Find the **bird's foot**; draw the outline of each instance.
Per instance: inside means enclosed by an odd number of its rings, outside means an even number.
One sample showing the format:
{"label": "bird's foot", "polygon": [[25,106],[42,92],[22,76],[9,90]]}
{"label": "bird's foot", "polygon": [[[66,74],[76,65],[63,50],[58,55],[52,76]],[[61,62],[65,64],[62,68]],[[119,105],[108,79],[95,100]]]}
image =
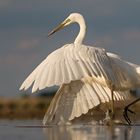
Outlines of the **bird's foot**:
{"label": "bird's foot", "polygon": [[128,111],[129,112],[133,114],[137,114],[135,112],[129,109],[129,106],[126,106],[124,109],[123,114],[124,118],[128,124],[129,125],[131,125],[131,121],[128,115]]}

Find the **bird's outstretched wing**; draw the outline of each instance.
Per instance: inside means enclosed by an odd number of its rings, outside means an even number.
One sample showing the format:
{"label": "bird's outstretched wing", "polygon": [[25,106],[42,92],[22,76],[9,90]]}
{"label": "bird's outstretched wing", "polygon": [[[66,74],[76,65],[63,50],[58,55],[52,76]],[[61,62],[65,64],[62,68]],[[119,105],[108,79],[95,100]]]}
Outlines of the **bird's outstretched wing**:
{"label": "bird's outstretched wing", "polygon": [[[61,122],[65,123],[72,120],[76,117],[78,117],[82,115],[82,114],[86,114],[89,110],[97,106],[101,103],[109,102],[111,99],[111,92],[109,88],[101,86],[101,85],[96,82],[91,79],[93,78],[84,78],[84,79],[71,82],[72,83],[62,85],[54,97],[44,117],[43,122],[44,125],[47,124],[51,123],[56,124],[60,122]],[[115,101],[126,100],[131,99],[131,96],[129,92],[128,91],[120,92],[116,92],[115,90],[114,95],[114,99]]]}
{"label": "bird's outstretched wing", "polygon": [[114,73],[116,80],[115,86],[116,84],[116,90],[123,90],[135,88],[140,87],[140,70],[139,72],[140,66],[137,65],[129,62],[125,61],[117,55],[112,53],[107,53],[107,55],[109,58],[112,66],[112,70]]}
{"label": "bird's outstretched wing", "polygon": [[60,85],[64,83],[69,83],[72,81],[79,80],[87,76],[92,76],[97,81],[102,84],[106,84],[106,81],[110,81],[114,82],[115,78],[114,77],[113,71],[112,71],[109,59],[104,49],[101,49],[92,47],[88,47],[84,45],[78,45],[72,44],[68,44],[63,47],[53,52],[31,73],[23,83],[20,88],[21,90],[23,89],[27,89],[33,84],[32,92],[34,92],[38,89],[43,89],[50,86],[55,85]]}

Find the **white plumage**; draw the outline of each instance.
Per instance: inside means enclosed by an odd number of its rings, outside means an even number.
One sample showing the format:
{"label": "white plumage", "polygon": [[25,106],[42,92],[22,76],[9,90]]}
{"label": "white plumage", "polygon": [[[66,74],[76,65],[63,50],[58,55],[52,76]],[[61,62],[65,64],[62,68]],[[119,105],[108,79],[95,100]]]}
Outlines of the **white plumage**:
{"label": "white plumage", "polygon": [[[60,85],[63,83],[69,83],[72,81],[88,76],[92,76],[96,79],[98,80],[99,76],[103,81],[106,77],[106,79],[112,79],[113,74],[110,73],[113,71],[107,68],[110,64],[106,55],[106,52],[102,49],[95,48],[91,47],[88,47],[84,45],[72,44],[68,44],[63,47],[55,51],[48,56],[33,72],[22,85],[21,89],[29,87],[29,85],[33,84],[32,92],[34,92],[38,89],[42,89],[53,85]],[[100,58],[103,57],[103,59]]]}
{"label": "white plumage", "polygon": [[70,83],[71,81],[78,80],[84,77],[89,76],[93,77],[94,80],[99,83],[105,86],[111,86],[110,83],[114,85],[114,89],[117,90],[121,90],[130,89],[135,87],[140,86],[140,80],[138,70],[139,67],[134,65],[134,64],[126,62],[116,55],[111,53],[106,53],[104,49],[94,48],[96,47],[91,47],[83,45],[76,44],[68,44],[63,47],[55,51],[48,56],[27,78],[23,83],[20,89],[27,89],[33,84],[32,92],[35,92],[38,88],[39,90],[55,85],[60,85],[63,83]]}
{"label": "white plumage", "polygon": [[[58,91],[54,97],[45,115],[43,120],[43,124],[50,124],[48,123],[55,124],[64,123],[64,124],[72,120],[76,117],[78,117],[82,115],[82,114],[86,114],[89,110],[97,106],[102,103],[106,103],[110,101],[111,99],[111,93],[109,88],[108,87],[104,87],[92,80],[92,78],[88,77],[90,78],[84,78],[80,80],[74,81],[68,84],[63,84]],[[115,91],[114,94],[114,100],[117,101],[122,101],[127,100],[131,98],[129,91],[125,91],[123,92],[119,91]]]}
{"label": "white plumage", "polygon": [[[140,67],[134,64],[125,61],[115,54],[109,53],[104,50],[105,49],[83,45],[82,42],[84,38],[86,30],[85,22],[83,16],[77,13],[73,13],[56,28],[48,35],[50,35],[54,33],[60,29],[72,23],[77,22],[80,27],[80,31],[73,44],[67,44],[51,53],[27,78],[23,83],[20,88],[20,90],[24,89],[24,90],[28,89],[33,84],[32,92],[43,89],[50,86],[56,85],[60,85],[61,87],[55,96],[44,118],[44,124],[53,120],[55,115],[55,120],[58,120],[62,118],[65,120],[71,120],[75,117],[77,117],[88,112],[88,110],[98,105],[102,102],[108,102],[112,99],[113,100],[118,100],[129,99],[129,97],[124,95],[132,88],[140,87]],[[90,80],[90,82],[86,82]],[[113,105],[112,110],[113,112]]]}

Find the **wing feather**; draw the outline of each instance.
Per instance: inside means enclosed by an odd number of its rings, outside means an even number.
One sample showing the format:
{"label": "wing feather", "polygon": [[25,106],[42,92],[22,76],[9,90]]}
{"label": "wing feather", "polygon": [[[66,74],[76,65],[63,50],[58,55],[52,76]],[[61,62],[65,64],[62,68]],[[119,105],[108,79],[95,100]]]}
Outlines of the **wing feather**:
{"label": "wing feather", "polygon": [[[54,123],[56,124],[61,122],[65,123],[72,120],[76,117],[80,117],[82,114],[86,114],[90,109],[92,109],[102,103],[109,102],[111,98],[111,92],[109,88],[105,87],[102,86],[95,81],[91,80],[86,80],[89,78],[83,78],[85,79],[74,81],[72,81],[72,82],[68,84],[64,84],[56,94],[53,99],[44,117],[43,124]],[[120,101],[132,99],[131,98],[129,91],[119,92],[115,91],[114,97],[115,95],[115,101]]]}
{"label": "wing feather", "polygon": [[94,87],[94,84],[97,84],[95,83],[93,84],[86,84],[87,88],[89,92],[89,96],[92,97],[90,99],[91,103],[91,107],[89,108],[92,108],[92,104],[94,104],[96,107],[99,103],[100,105],[100,99],[97,92],[96,91]]}
{"label": "wing feather", "polygon": [[41,79],[41,74],[42,76],[43,67],[41,70],[40,68],[36,76],[34,84],[32,88],[32,92],[35,92],[38,88],[40,86],[38,86]]}
{"label": "wing feather", "polygon": [[115,86],[116,84],[116,90],[126,90],[135,88],[140,87],[140,76],[137,72],[136,70],[138,66],[138,65],[125,61],[117,55],[112,53],[108,53],[107,51],[107,56],[109,57],[110,61],[110,62],[112,65],[112,69],[114,72],[115,77],[116,75],[116,81]]}
{"label": "wing feather", "polygon": [[[50,65],[52,64],[48,65],[50,64],[46,65],[47,67],[47,69],[43,69],[40,82],[39,87],[40,90],[45,88],[46,80],[48,80],[48,76],[50,75],[51,71],[51,66]],[[47,77],[47,78],[46,79],[46,77]]]}
{"label": "wing feather", "polygon": [[[108,78],[105,74],[110,72],[109,68],[103,68],[105,67],[104,63],[109,65],[108,58],[103,49],[99,49],[85,46],[83,45],[68,44],[63,47],[57,50],[52,53],[34,70],[23,83],[20,89],[28,89],[33,83],[33,87],[32,91],[34,92],[38,89],[42,89],[53,85],[60,85],[63,83],[67,84],[68,83],[75,80],[79,80],[84,77],[89,76],[94,76],[98,81],[98,77],[103,78]],[[106,59],[101,59],[102,55]]]}
{"label": "wing feather", "polygon": [[68,72],[69,79],[74,79],[74,73],[68,60],[67,61],[67,58],[65,62],[66,68]]}
{"label": "wing feather", "polygon": [[[96,82],[97,82],[102,85],[106,86],[110,86],[111,85],[107,85],[110,83],[115,86],[115,90],[124,90],[133,88],[137,86],[140,86],[140,77],[137,70],[135,65],[128,63],[124,61],[119,57],[110,53],[106,53],[104,49],[87,46],[83,45],[72,44],[68,44],[63,47],[53,52],[31,73],[23,83],[20,88],[21,89],[28,89],[32,84],[33,86],[33,90],[31,91],[35,92],[38,89],[42,89],[51,86],[56,85],[67,84],[71,82],[71,81],[80,80],[80,79],[88,76],[92,76]],[[131,81],[136,81],[134,82]]]}
{"label": "wing feather", "polygon": [[[87,103],[89,109],[90,109],[94,106],[92,106],[92,100],[91,102],[92,97],[90,93],[91,91],[91,89],[86,85],[88,84],[85,84],[85,88],[83,89],[83,93],[84,92]],[[95,105],[96,102],[95,101],[93,97],[93,104]],[[88,91],[89,94],[87,94]]]}

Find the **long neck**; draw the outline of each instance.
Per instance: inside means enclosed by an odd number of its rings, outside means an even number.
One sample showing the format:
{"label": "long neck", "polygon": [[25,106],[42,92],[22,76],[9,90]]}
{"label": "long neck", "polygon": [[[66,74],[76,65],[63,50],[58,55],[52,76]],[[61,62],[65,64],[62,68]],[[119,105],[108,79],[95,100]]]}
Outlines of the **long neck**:
{"label": "long neck", "polygon": [[82,44],[82,42],[85,36],[86,30],[86,26],[85,22],[83,18],[79,19],[81,20],[76,21],[79,25],[80,26],[80,30],[79,33],[74,42],[76,44]]}

